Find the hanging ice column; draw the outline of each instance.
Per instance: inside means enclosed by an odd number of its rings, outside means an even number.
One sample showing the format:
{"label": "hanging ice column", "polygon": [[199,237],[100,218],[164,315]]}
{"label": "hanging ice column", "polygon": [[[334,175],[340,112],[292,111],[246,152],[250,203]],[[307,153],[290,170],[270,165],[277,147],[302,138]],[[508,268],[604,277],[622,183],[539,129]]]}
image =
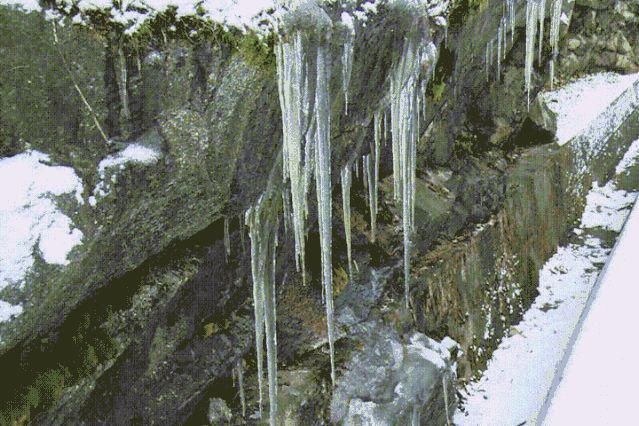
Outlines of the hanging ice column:
{"label": "hanging ice column", "polygon": [[263,350],[264,340],[266,336],[268,381],[269,385],[269,406],[270,422],[272,426],[276,425],[277,405],[277,352],[276,329],[275,284],[275,275],[277,240],[277,233],[279,226],[278,216],[279,208],[275,201],[275,197],[271,198],[263,194],[255,205],[246,211],[246,221],[249,227],[249,234],[251,242],[251,264],[253,283],[253,295],[255,322],[255,329],[260,416],[262,415],[263,393]]}
{"label": "hanging ice column", "polygon": [[345,26],[347,31],[343,48],[342,61],[342,76],[345,107],[345,114],[348,115],[348,90],[350,83],[352,68],[354,46],[355,30],[353,19],[351,15],[344,11],[341,16],[341,23]]}
{"label": "hanging ice column", "polygon": [[527,103],[528,109],[530,104],[530,95],[533,65],[535,50],[535,42],[537,30],[537,26],[539,15],[540,0],[528,0],[526,7],[526,35],[525,58],[525,87],[527,94]]}
{"label": "hanging ice column", "polygon": [[320,42],[317,49],[317,64],[315,97],[316,151],[315,159],[317,199],[318,203],[318,216],[320,236],[322,275],[322,284],[324,289],[327,319],[328,338],[330,353],[331,375],[332,382],[335,383],[334,351],[334,318],[332,276],[332,215],[331,182],[330,107],[329,93],[330,71],[329,67],[330,51]]}
{"label": "hanging ice column", "polygon": [[347,248],[348,269],[349,277],[349,282],[353,280],[352,271],[352,253],[351,230],[351,219],[350,196],[350,192],[352,177],[350,166],[347,164],[341,171],[342,203],[343,201],[343,218],[345,233]]}
{"label": "hanging ice column", "polygon": [[558,46],[560,33],[561,17],[563,6],[563,0],[553,0],[551,14],[550,41],[552,52],[552,56],[550,62],[550,76],[551,90],[554,86],[554,69],[558,54]]}
{"label": "hanging ice column", "polygon": [[395,200],[402,205],[402,213],[404,252],[405,303],[407,308],[409,304],[411,235],[413,230],[416,156],[416,144],[418,136],[418,114],[419,78],[422,59],[432,60],[436,54],[436,49],[432,42],[423,47],[420,40],[411,37],[404,40],[403,54],[391,72],[390,86],[393,168]]}

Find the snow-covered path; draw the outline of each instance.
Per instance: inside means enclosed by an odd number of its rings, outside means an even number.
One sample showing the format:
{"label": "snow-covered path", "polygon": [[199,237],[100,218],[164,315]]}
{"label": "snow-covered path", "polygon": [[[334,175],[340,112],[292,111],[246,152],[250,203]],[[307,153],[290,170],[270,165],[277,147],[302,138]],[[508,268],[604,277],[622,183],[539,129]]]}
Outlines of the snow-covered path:
{"label": "snow-covered path", "polygon": [[[613,181],[604,186],[593,188],[588,195],[586,208],[582,217],[580,227],[574,230],[575,236],[572,243],[558,249],[555,255],[548,260],[540,274],[539,295],[520,323],[511,329],[510,335],[504,338],[493,354],[487,369],[477,382],[470,383],[464,391],[465,400],[462,409],[456,413],[454,420],[456,425],[469,425],[512,426],[524,423],[533,424],[553,383],[557,367],[561,362],[566,349],[593,287],[610,251],[596,235],[601,230],[619,232],[638,194],[617,189]],[[631,149],[623,162],[634,165],[639,159],[636,149]],[[639,148],[639,140],[633,144],[633,148]]]}
{"label": "snow-covered path", "polygon": [[[538,296],[519,324],[511,329],[498,346],[481,377],[463,390],[464,399],[454,418],[456,425],[472,425],[509,426],[536,423],[556,379],[556,370],[560,368],[593,288],[610,252],[610,247],[599,238],[608,231],[619,233],[638,195],[616,188],[617,178],[603,186],[594,185],[587,197],[587,204],[579,227],[575,229],[571,243],[564,247],[559,247],[555,255],[549,259],[540,272]],[[596,141],[601,141],[616,121],[607,120],[607,116],[618,112],[620,117],[634,105],[614,101],[628,94],[639,75],[620,76],[611,74],[597,74],[577,81],[555,92],[544,94],[550,108],[557,113],[557,135],[560,146],[583,132],[596,136]],[[630,168],[636,168],[639,161],[639,139],[631,146],[615,170],[617,177],[626,176]],[[625,334],[625,340],[618,340],[600,349],[606,351],[629,351],[618,344],[629,339],[631,334]],[[593,424],[570,420],[551,424]],[[595,367],[607,371],[609,363],[602,363]],[[617,409],[624,409],[617,403]]]}
{"label": "snow-covered path", "polygon": [[635,205],[613,252],[594,290],[563,372],[557,372],[563,376],[549,403],[547,414],[543,421],[544,425],[570,425],[636,424],[637,418],[632,408],[636,402],[637,393],[636,387],[639,382],[639,371],[636,367],[637,333],[637,321],[636,308],[639,297],[639,276],[637,268],[639,257],[639,205]]}

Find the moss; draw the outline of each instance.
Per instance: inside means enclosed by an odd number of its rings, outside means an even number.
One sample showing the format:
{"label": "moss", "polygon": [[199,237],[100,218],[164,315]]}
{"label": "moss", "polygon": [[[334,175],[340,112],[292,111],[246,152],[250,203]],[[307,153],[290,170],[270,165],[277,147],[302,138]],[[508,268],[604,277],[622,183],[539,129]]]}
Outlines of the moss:
{"label": "moss", "polygon": [[334,295],[336,296],[340,294],[346,287],[348,285],[349,279],[348,274],[342,266],[334,268],[333,273],[333,277]]}
{"label": "moss", "polygon": [[432,95],[434,102],[438,102],[442,100],[443,99],[443,95],[446,88],[446,83],[442,82],[434,85],[432,89]]}

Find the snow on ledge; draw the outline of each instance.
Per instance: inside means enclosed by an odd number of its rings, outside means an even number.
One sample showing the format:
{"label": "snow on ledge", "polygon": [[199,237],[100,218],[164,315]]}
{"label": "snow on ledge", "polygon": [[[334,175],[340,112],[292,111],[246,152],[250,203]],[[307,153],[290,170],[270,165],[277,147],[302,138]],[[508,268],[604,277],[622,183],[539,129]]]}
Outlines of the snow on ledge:
{"label": "snow on ledge", "polygon": [[[12,284],[22,286],[24,277],[34,262],[34,250],[38,247],[45,262],[50,264],[67,265],[69,252],[82,241],[83,233],[73,226],[71,219],[60,211],[52,197],[67,194],[74,194],[78,203],[83,204],[81,196],[83,189],[82,183],[71,167],[53,166],[43,163],[51,160],[47,155],[37,151],[28,151],[9,158],[0,159],[0,203],[0,290]],[[18,315],[22,308],[0,300],[0,322],[8,320],[12,315]]]}
{"label": "snow on ledge", "polygon": [[128,163],[149,164],[157,162],[161,155],[157,150],[135,143],[129,145],[123,150],[117,153],[104,158],[98,165],[98,172],[100,179],[93,192],[93,194],[89,199],[89,204],[94,207],[97,203],[98,199],[106,196],[109,192],[112,184],[117,181],[117,174],[111,174],[110,179],[107,179],[107,172],[110,170],[124,170]]}
{"label": "snow on ledge", "polygon": [[541,95],[548,106],[557,116],[557,130],[556,135],[559,145],[563,145],[574,137],[585,131],[594,120],[624,92],[634,84],[639,78],[639,74],[621,75],[613,73],[601,73],[588,76],[575,81],[555,91],[545,93]]}

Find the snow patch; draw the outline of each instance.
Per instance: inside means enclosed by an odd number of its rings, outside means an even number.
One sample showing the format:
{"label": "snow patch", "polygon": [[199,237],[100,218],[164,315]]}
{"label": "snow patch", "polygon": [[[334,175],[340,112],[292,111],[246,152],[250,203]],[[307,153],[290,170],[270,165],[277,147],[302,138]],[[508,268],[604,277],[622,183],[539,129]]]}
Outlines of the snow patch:
{"label": "snow patch", "polygon": [[625,173],[629,167],[635,164],[639,161],[639,138],[633,142],[624,156],[620,162],[616,167],[615,172],[618,175]]}
{"label": "snow patch", "polygon": [[[83,236],[82,232],[73,226],[71,219],[59,210],[53,197],[65,194],[74,194],[78,203],[83,204],[81,196],[83,189],[82,183],[71,167],[54,166],[45,164],[50,161],[49,156],[37,151],[28,151],[9,158],[0,159],[0,181],[5,183],[0,188],[0,278],[0,290],[12,284],[23,285],[24,276],[34,263],[34,249],[39,248],[44,261],[50,264],[67,265],[69,261],[67,257],[72,248],[80,244]],[[12,315],[19,315],[22,308],[0,301],[0,321],[5,321]]]}
{"label": "snow patch", "polygon": [[613,73],[599,73],[582,78],[555,91],[545,93],[541,95],[548,106],[557,116],[557,139],[559,145],[563,145],[571,139],[586,130],[593,120],[599,116],[616,99],[639,79],[639,74],[621,75]]}
{"label": "snow patch", "polygon": [[100,199],[109,194],[112,184],[117,183],[117,173],[110,173],[110,177],[107,178],[107,173],[125,169],[128,163],[147,164],[151,164],[157,162],[161,155],[158,151],[136,143],[127,146],[124,150],[107,157],[100,162],[98,166],[98,172],[100,180],[93,191],[93,195],[89,196],[89,204],[94,207]]}
{"label": "snow patch", "polygon": [[13,305],[0,299],[0,323],[8,321],[14,317],[19,316],[22,312],[22,307],[19,305]]}

